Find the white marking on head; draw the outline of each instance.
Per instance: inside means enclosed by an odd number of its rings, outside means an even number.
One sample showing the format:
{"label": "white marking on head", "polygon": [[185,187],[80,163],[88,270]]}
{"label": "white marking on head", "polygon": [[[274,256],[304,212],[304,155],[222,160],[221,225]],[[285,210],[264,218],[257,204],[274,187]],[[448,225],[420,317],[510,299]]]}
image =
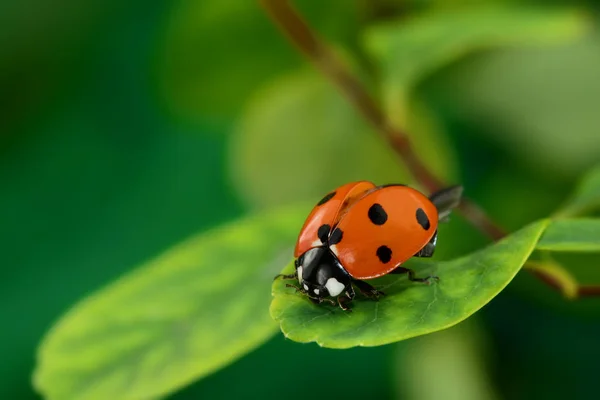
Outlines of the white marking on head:
{"label": "white marking on head", "polygon": [[297,269],[297,275],[299,283],[303,283],[302,282],[303,267],[301,266],[300,265]]}
{"label": "white marking on head", "polygon": [[332,245],[331,247],[330,245],[330,249],[337,258],[338,256],[338,250],[336,245]]}
{"label": "white marking on head", "polygon": [[312,263],[316,256],[319,251],[319,249],[318,248],[314,248],[309,250],[304,254],[302,265],[309,265]]}
{"label": "white marking on head", "polygon": [[319,289],[314,289],[314,293],[317,295],[319,295],[319,291],[320,293]]}
{"label": "white marking on head", "polygon": [[318,239],[314,241],[311,245],[314,247],[318,247],[323,245],[323,244],[320,239]]}
{"label": "white marking on head", "polygon": [[306,291],[310,290],[309,289],[307,285],[305,283],[303,286]]}
{"label": "white marking on head", "polygon": [[326,285],[325,285],[329,292],[330,296],[337,296],[344,290],[345,286],[334,278],[332,277],[327,280]]}

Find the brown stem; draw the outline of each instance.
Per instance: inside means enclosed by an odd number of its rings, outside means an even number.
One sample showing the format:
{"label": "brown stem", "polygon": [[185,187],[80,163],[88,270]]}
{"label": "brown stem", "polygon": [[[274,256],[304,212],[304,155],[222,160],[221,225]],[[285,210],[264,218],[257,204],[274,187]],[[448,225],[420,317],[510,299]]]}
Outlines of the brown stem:
{"label": "brown stem", "polygon": [[[275,22],[290,39],[307,57],[319,69],[339,88],[346,97],[376,129],[383,139],[389,143],[418,182],[430,192],[434,192],[446,186],[424,165],[414,152],[407,135],[402,131],[390,125],[382,110],[372,96],[366,90],[359,80],[350,73],[343,63],[338,60],[333,52],[318,38],[287,0],[260,0],[263,6]],[[465,197],[458,208],[463,216],[479,229],[495,240],[499,239],[506,235],[505,231],[497,225],[473,202]]]}
{"label": "brown stem", "polygon": [[578,291],[578,296],[583,297],[595,297],[600,296],[600,285],[586,285],[582,286],[579,286]]}
{"label": "brown stem", "polygon": [[537,278],[553,289],[557,291],[562,292],[562,285],[556,279],[556,278],[548,274],[547,274],[540,270],[527,270],[529,271]]}
{"label": "brown stem", "polygon": [[[538,270],[529,270],[533,275],[553,289],[560,292],[562,289],[560,284],[555,278],[550,275]],[[600,296],[600,285],[578,285],[577,290],[577,297],[583,298],[584,297],[596,297]]]}
{"label": "brown stem", "polygon": [[[403,131],[390,125],[385,115],[379,105],[361,83],[310,28],[287,0],[259,0],[263,7],[283,32],[291,41],[322,73],[328,77],[365,118],[375,127],[377,132],[395,151],[418,182],[430,192],[434,192],[446,186],[424,165],[413,150],[408,137]],[[478,229],[494,240],[498,240],[506,235],[506,231],[489,218],[479,206],[467,198],[463,198],[459,210],[464,217]],[[551,287],[556,288],[548,280],[540,279]]]}

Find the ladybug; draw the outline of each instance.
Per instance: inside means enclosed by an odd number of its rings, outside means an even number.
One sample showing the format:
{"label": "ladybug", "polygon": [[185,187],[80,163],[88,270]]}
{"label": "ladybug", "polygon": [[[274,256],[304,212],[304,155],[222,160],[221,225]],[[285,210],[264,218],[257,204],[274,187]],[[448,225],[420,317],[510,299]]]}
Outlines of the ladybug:
{"label": "ladybug", "polygon": [[366,297],[377,299],[385,294],[364,281],[388,274],[407,273],[410,281],[429,283],[430,279],[440,279],[434,276],[418,279],[412,270],[400,266],[411,257],[432,257],[436,246],[438,222],[446,220],[452,209],[458,205],[462,192],[462,186],[453,186],[439,191],[428,197],[414,189],[402,184],[391,184],[376,186],[367,180],[344,184],[323,197],[309,214],[300,232],[295,248],[295,273],[287,275],[280,274],[274,278],[297,279],[300,286],[290,285],[315,303],[329,302],[340,306],[344,310],[351,310],[348,303],[355,298],[354,284]]}

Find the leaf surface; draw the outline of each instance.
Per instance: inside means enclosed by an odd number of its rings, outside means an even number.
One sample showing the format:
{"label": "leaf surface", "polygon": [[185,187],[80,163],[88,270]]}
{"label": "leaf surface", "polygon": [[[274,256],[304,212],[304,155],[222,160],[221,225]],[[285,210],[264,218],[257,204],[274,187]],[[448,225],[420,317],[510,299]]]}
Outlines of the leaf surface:
{"label": "leaf surface", "polygon": [[580,13],[570,10],[543,8],[481,6],[454,10],[436,11],[422,14],[409,20],[400,20],[374,26],[366,31],[363,40],[364,45],[369,53],[377,60],[382,71],[382,88],[387,112],[393,122],[402,126],[410,117],[407,106],[410,93],[417,83],[428,74],[445,66],[474,50],[509,44],[524,45],[553,43],[559,43],[579,35],[586,28],[585,20]]}
{"label": "leaf surface", "polygon": [[577,216],[592,211],[600,209],[600,165],[594,168],[583,177],[579,183],[572,196],[557,214],[562,217],[569,216]]}
{"label": "leaf surface", "polygon": [[[530,255],[547,223],[544,219],[534,223],[492,245],[460,258],[451,261],[435,262],[412,259],[407,266],[412,267],[418,276],[437,275],[441,280],[429,286],[410,282],[402,275],[388,275],[371,282],[387,294],[378,301],[366,300],[357,295],[351,313],[347,313],[338,308],[328,305],[315,305],[292,289],[285,287],[285,281],[276,281],[273,285],[274,298],[271,304],[271,316],[278,321],[285,336],[297,342],[316,342],[323,347],[346,348],[357,346],[378,346],[441,330],[454,325],[470,316],[494,298],[514,277]],[[289,272],[294,268],[290,264],[284,271]]]}
{"label": "leaf surface", "polygon": [[538,250],[580,252],[600,252],[600,219],[586,218],[579,218],[575,219],[561,219],[552,221],[541,237],[536,247]]}
{"label": "leaf surface", "polygon": [[171,392],[230,363],[264,342],[275,332],[276,326],[269,316],[270,288],[273,277],[290,256],[299,227],[310,207],[301,206],[251,216],[193,237],[76,305],[54,326],[44,339],[38,354],[38,362],[34,377],[35,387],[49,399],[149,399]]}

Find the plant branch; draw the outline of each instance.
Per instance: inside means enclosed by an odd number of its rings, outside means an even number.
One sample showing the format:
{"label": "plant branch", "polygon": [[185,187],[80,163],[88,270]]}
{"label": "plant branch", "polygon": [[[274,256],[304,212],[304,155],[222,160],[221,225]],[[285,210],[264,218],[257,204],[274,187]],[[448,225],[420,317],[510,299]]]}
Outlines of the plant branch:
{"label": "plant branch", "polygon": [[[376,131],[395,151],[417,181],[431,193],[441,189],[447,185],[432,174],[415,153],[410,143],[408,135],[401,130],[391,125],[381,108],[371,95],[362,84],[311,29],[287,0],[259,0],[263,7],[283,32],[300,51],[326,76],[330,79],[363,116],[367,120],[374,126]],[[498,240],[506,235],[506,231],[489,218],[479,206],[468,198],[463,198],[458,208],[460,213],[473,225],[479,230],[494,240]],[[600,290],[595,287],[583,287],[580,295],[600,295]],[[544,277],[539,271],[536,275],[542,282],[557,290],[550,277]]]}
{"label": "plant branch", "polygon": [[[527,269],[531,266],[531,262],[527,262],[524,267],[529,272],[534,276],[551,288],[561,293],[565,294],[564,285],[554,276],[545,272],[545,271],[537,269]],[[576,285],[574,298],[592,297],[596,297],[600,296],[600,285],[582,285],[577,282]]]}
{"label": "plant branch", "polygon": [[[318,38],[292,6],[286,0],[261,0],[262,5],[281,29],[309,60],[329,78],[342,92],[345,96],[375,128],[382,138],[389,143],[418,182],[422,185],[431,193],[447,186],[433,175],[417,156],[410,143],[408,136],[402,131],[390,125],[385,115],[377,103],[364,87],[336,57],[334,53]],[[467,198],[463,198],[459,209],[464,217],[480,230],[496,241],[506,235],[505,231],[491,220],[478,206]]]}
{"label": "plant branch", "polygon": [[600,296],[600,285],[583,285],[578,288],[578,296],[583,297],[596,297]]}

